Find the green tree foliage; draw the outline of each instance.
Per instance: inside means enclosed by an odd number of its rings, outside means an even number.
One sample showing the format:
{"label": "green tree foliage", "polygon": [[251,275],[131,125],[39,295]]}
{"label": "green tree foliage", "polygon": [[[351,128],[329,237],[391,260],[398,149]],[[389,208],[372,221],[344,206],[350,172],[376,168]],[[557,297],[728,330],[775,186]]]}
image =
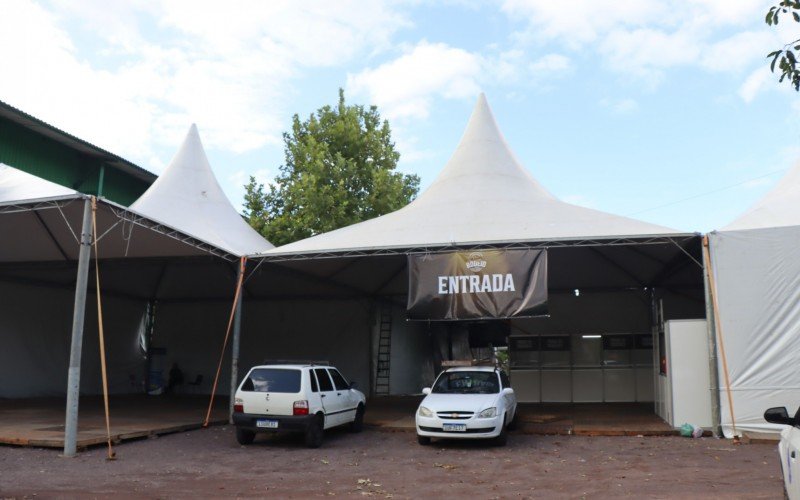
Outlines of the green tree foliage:
{"label": "green tree foliage", "polygon": [[[796,91],[800,90],[800,70],[797,68],[798,56],[800,56],[800,38],[787,44],[781,49],[772,52],[766,56],[771,59],[770,68],[774,74],[776,71],[776,64],[780,75],[779,82],[786,80],[793,86]],[[792,19],[796,22],[800,22],[800,0],[783,0],[778,4],[771,7],[766,15],[765,22],[772,27],[778,25],[781,14],[791,14]]]}
{"label": "green tree foliage", "polygon": [[395,170],[399,157],[392,141],[389,123],[381,120],[376,106],[346,105],[344,93],[340,88],[338,106],[323,106],[302,122],[296,114],[293,119],[291,132],[284,133],[285,161],[273,183],[266,188],[252,177],[245,187],[245,215],[253,227],[277,246],[373,218],[397,210],[412,201],[419,190],[419,176],[401,174]]}

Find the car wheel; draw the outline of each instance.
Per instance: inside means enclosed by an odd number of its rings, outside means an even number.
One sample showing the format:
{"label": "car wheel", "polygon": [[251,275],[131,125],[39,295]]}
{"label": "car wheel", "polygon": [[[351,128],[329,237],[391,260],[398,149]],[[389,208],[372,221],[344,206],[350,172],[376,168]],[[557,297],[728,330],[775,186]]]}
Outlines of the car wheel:
{"label": "car wheel", "polygon": [[500,446],[506,446],[507,442],[507,429],[506,424],[504,419],[503,425],[499,434],[494,438],[495,445]]}
{"label": "car wheel", "polygon": [[516,412],[515,411],[514,416],[510,422],[508,423],[507,428],[509,430],[514,430],[517,428],[518,424],[518,413]]}
{"label": "car wheel", "polygon": [[323,438],[324,421],[322,416],[318,415],[308,427],[305,434],[305,443],[308,448],[317,448],[321,446]]}
{"label": "car wheel", "polygon": [[354,419],[350,425],[350,431],[356,433],[363,431],[363,421],[364,417],[365,409],[363,405],[359,404]]}
{"label": "car wheel", "polygon": [[247,445],[251,444],[254,440],[255,436],[255,432],[244,429],[238,428],[236,430],[236,436],[237,442],[241,445]]}
{"label": "car wheel", "polygon": [[431,444],[431,438],[427,436],[425,436],[417,435],[417,440],[420,445],[426,446]]}

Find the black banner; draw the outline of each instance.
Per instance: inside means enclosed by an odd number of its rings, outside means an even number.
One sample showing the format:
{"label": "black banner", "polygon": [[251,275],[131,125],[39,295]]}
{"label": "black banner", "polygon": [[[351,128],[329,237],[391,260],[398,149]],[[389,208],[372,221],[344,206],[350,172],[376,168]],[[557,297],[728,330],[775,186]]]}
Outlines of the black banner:
{"label": "black banner", "polygon": [[524,249],[520,250],[491,250],[409,255],[408,260],[409,277],[408,310],[409,320],[450,320],[504,318],[538,316],[547,314],[547,250]]}

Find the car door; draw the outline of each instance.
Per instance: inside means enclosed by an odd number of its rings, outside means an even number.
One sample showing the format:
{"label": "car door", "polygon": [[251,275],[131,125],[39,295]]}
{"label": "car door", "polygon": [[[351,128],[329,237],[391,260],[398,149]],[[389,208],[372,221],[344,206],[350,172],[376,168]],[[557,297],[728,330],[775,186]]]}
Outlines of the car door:
{"label": "car door", "polygon": [[327,370],[323,368],[315,368],[314,372],[316,376],[319,387],[320,400],[325,414],[325,428],[329,428],[339,424],[337,419],[338,402],[334,388],[333,382],[329,375]]}
{"label": "car door", "polygon": [[781,446],[785,445],[785,449],[781,450],[781,455],[783,462],[784,478],[787,494],[791,500],[800,499],[800,428],[796,425],[785,430],[786,434],[786,439],[781,441]]}
{"label": "car door", "polygon": [[348,423],[354,420],[357,406],[357,402],[355,396],[351,390],[348,382],[336,368],[330,368],[329,372],[333,380],[336,393],[336,397],[339,405],[340,419],[338,420],[340,424]]}

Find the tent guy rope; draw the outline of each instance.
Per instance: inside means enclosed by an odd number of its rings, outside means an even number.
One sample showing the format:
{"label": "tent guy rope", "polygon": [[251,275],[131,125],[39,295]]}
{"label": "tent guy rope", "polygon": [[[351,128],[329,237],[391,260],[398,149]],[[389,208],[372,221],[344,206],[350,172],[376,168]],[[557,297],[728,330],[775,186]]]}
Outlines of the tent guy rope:
{"label": "tent guy rope", "polygon": [[95,265],[96,287],[98,322],[99,345],[101,362],[102,379],[104,402],[107,437],[107,460],[116,460],[116,455],[113,449],[110,428],[109,398],[107,376],[107,369],[105,351],[104,328],[102,312],[101,295],[99,264],[99,251],[97,233],[97,223],[96,219],[97,205],[97,199],[91,196],[92,212],[92,233],[94,237]]}
{"label": "tent guy rope", "polygon": [[718,305],[716,285],[714,277],[713,269],[711,265],[708,236],[703,236],[703,254],[706,268],[708,275],[714,315],[714,323],[717,335],[718,343],[722,359],[724,376],[732,427],[733,439],[734,444],[739,444],[739,437],[736,430],[735,416],[733,404],[732,393],[730,385],[729,372],[720,319]]}
{"label": "tent guy rope", "polygon": [[208,427],[216,390],[220,375],[225,352],[230,335],[233,323],[238,302],[240,298],[247,259],[246,257],[240,257],[240,268],[237,281],[235,293],[226,333],[222,347],[219,361],[214,381],[211,392],[209,404],[206,416],[202,425],[204,428]]}

